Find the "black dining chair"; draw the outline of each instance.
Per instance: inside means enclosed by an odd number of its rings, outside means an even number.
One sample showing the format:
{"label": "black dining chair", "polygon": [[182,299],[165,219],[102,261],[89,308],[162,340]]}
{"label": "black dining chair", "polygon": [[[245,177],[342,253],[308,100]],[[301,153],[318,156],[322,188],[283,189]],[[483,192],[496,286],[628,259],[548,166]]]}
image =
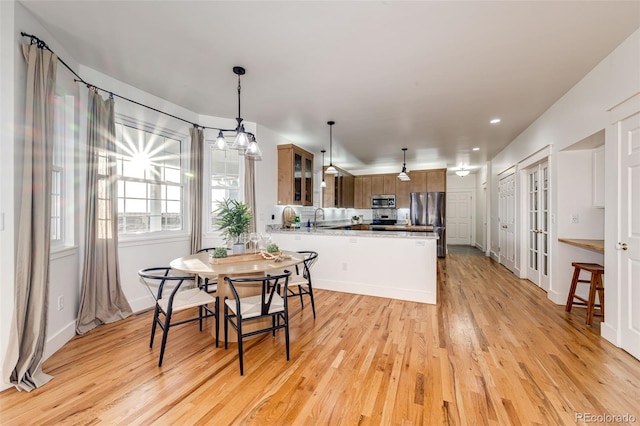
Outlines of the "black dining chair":
{"label": "black dining chair", "polygon": [[[289,361],[289,327],[287,298],[278,295],[278,288],[287,289],[290,271],[285,270],[283,274],[277,275],[267,275],[263,277],[239,278],[224,277],[235,299],[224,298],[224,335],[225,349],[228,349],[228,327],[229,323],[236,330],[237,336],[240,373],[243,376],[243,338],[271,331],[274,337],[277,329],[285,329],[286,357]],[[272,325],[247,332],[243,331],[243,324],[261,319],[270,318]],[[258,293],[254,295],[241,297],[240,293]]]}
{"label": "black dining chair", "polygon": [[316,318],[315,306],[312,281],[311,276],[311,269],[318,259],[318,253],[314,251],[298,251],[297,253],[304,255],[304,260],[302,265],[295,265],[295,274],[292,274],[288,286],[288,290],[285,294],[289,297],[299,296],[302,307],[304,308],[303,295],[309,295],[312,307],[313,317]]}
{"label": "black dining chair", "polygon": [[[191,275],[185,275],[168,267],[154,267],[140,270],[138,274],[142,283],[146,286],[155,301],[154,313],[149,348],[153,347],[156,326],[160,326],[163,331],[158,367],[162,366],[163,358],[170,328],[193,321],[199,321],[201,331],[204,318],[215,317],[215,343],[218,348],[219,337],[218,333],[219,319],[218,315],[219,309],[217,296],[213,296],[195,284],[195,277]],[[173,318],[174,313],[198,306],[198,315],[175,322]]]}

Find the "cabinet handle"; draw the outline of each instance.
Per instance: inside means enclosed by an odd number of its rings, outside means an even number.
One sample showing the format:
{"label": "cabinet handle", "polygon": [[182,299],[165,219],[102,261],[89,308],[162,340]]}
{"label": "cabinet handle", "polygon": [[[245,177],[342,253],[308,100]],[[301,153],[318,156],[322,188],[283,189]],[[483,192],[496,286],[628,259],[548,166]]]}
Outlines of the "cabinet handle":
{"label": "cabinet handle", "polygon": [[624,251],[628,250],[628,246],[627,243],[618,242],[616,245],[616,249],[620,250],[620,249]]}

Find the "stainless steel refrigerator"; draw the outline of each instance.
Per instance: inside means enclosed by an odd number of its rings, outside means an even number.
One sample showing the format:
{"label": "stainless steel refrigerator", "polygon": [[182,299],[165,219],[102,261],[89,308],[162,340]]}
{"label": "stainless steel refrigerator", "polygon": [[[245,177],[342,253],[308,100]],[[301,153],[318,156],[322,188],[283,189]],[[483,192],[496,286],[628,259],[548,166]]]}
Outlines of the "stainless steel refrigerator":
{"label": "stainless steel refrigerator", "polygon": [[445,230],[446,214],[446,196],[445,192],[412,192],[410,195],[410,216],[412,225],[427,226],[433,226],[434,232],[438,234],[439,238],[437,242],[437,257],[444,258],[446,254],[446,234]]}

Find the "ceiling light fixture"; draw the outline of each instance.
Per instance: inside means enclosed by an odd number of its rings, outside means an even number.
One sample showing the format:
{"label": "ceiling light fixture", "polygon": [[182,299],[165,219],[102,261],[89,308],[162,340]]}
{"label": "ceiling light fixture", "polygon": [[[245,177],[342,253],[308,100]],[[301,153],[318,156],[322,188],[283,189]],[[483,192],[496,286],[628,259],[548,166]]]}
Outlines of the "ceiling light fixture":
{"label": "ceiling light fixture", "polygon": [[241,76],[245,74],[246,72],[245,68],[238,66],[234,66],[233,71],[238,77],[238,84],[237,88],[238,98],[238,117],[236,117],[237,125],[236,129],[217,129],[219,132],[215,144],[215,148],[219,150],[226,150],[229,148],[223,132],[235,132],[236,134],[235,140],[230,148],[233,149],[239,150],[241,155],[245,155],[257,159],[261,159],[261,152],[253,133],[246,132],[243,123],[243,119],[241,116]]}
{"label": "ceiling light fixture", "polygon": [[[321,150],[322,156],[322,168],[324,168],[324,163],[326,150]],[[325,188],[326,187],[326,183],[324,178],[324,174],[323,172],[322,177],[321,188]]]}
{"label": "ceiling light fixture", "polygon": [[397,176],[398,179],[402,181],[409,181],[411,180],[409,176],[407,175],[406,170],[406,154],[407,148],[402,148],[403,154],[403,165],[401,173]]}
{"label": "ceiling light fixture", "polygon": [[499,118],[495,118],[491,120],[490,119],[490,124],[497,124],[501,122],[501,119]]}
{"label": "ceiling light fixture", "polygon": [[468,169],[464,169],[464,167],[461,168],[455,172],[457,176],[463,177],[467,176],[470,172]]}
{"label": "ceiling light fixture", "polygon": [[325,170],[324,174],[330,174],[334,175],[338,173],[336,168],[333,166],[332,161],[332,126],[336,123],[333,121],[328,121],[327,123],[330,127],[330,163],[329,167]]}
{"label": "ceiling light fixture", "polygon": [[476,147],[472,148],[472,151],[478,151],[481,149],[479,147]]}

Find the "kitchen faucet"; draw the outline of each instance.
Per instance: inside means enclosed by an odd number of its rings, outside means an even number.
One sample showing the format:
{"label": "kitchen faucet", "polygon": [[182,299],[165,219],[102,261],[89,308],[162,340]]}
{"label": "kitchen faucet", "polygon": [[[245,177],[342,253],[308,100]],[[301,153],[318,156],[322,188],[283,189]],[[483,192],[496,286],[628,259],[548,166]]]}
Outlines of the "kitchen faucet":
{"label": "kitchen faucet", "polygon": [[317,208],[314,212],[314,219],[313,226],[314,224],[314,229],[317,229],[317,217],[318,211],[321,211],[322,213],[322,220],[325,220],[324,210],[321,208]]}

